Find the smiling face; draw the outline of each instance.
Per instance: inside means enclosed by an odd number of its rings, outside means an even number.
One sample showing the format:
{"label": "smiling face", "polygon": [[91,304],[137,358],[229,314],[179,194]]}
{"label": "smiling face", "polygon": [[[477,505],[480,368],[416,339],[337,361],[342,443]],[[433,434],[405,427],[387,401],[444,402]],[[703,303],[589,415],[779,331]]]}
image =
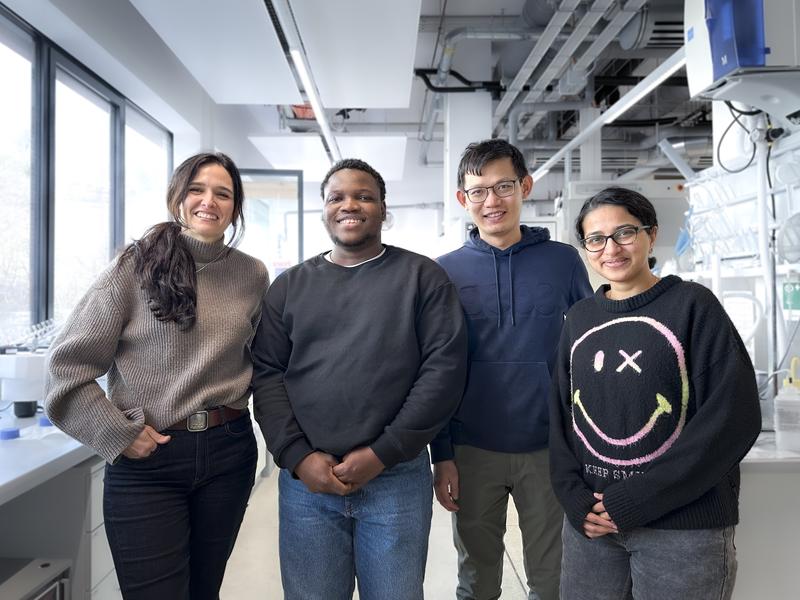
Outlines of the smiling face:
{"label": "smiling face", "polygon": [[[478,229],[482,239],[493,246],[504,250],[521,239],[520,226],[520,217],[522,202],[529,195],[533,184],[532,179],[528,174],[521,179],[516,173],[511,158],[504,157],[488,162],[481,170],[481,175],[465,173],[463,189],[457,191],[458,201],[467,211]],[[513,193],[506,197],[499,197],[490,189],[483,202],[479,203],[470,202],[466,191],[476,187],[494,186],[501,182],[514,182]]]}
{"label": "smiling face", "polygon": [[670,448],[682,431],[687,416],[689,396],[689,386],[684,352],[675,335],[663,324],[649,317],[623,317],[603,324],[588,331],[573,344],[570,357],[570,368],[573,373],[572,404],[573,430],[581,442],[593,455],[609,464],[626,467],[641,466],[660,456]]}
{"label": "smiling face", "polygon": [[215,163],[210,163],[198,169],[196,174],[188,186],[187,193],[181,205],[182,218],[188,227],[187,234],[201,241],[208,242],[214,242],[224,236],[225,231],[232,221],[234,210],[234,203],[233,182],[231,176],[225,168]]}
{"label": "smiling face", "polygon": [[323,218],[325,226],[335,246],[335,254],[366,256],[373,252],[379,253],[381,245],[381,228],[386,212],[385,204],[380,198],[380,192],[377,182],[369,173],[356,169],[341,169],[330,176],[324,190],[324,200]]}
{"label": "smiling face", "polygon": [[[586,251],[587,260],[594,271],[612,283],[612,290],[616,287],[624,287],[631,295],[648,289],[653,283],[655,279],[648,266],[648,256],[656,240],[657,226],[647,230],[639,231],[630,245],[620,245],[612,239],[607,240],[604,250],[596,252]],[[643,224],[623,207],[617,205],[603,204],[592,210],[585,216],[582,222],[584,239],[596,235],[611,236],[620,229],[626,227],[641,227]]]}

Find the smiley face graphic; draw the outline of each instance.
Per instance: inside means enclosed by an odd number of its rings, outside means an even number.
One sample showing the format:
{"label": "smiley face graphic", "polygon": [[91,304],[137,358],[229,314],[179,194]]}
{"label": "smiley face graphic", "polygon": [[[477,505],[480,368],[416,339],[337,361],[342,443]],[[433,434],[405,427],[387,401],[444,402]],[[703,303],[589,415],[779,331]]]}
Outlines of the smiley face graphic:
{"label": "smiley face graphic", "polygon": [[689,397],[689,385],[684,351],[676,336],[660,322],[648,317],[622,317],[592,328],[575,341],[571,348],[570,365],[572,376],[571,402],[573,430],[589,452],[606,463],[618,466],[638,466],[649,462],[665,453],[679,436],[686,422]]}

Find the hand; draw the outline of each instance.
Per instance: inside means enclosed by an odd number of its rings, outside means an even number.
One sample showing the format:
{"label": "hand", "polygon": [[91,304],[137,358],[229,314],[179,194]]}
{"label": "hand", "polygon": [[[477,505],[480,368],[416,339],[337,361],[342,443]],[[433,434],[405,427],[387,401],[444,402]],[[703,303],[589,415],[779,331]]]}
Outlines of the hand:
{"label": "hand", "polygon": [[129,446],[122,451],[122,455],[131,459],[140,459],[148,457],[155,450],[158,445],[164,444],[170,441],[171,436],[161,434],[148,425],[145,425],[136,438]]}
{"label": "hand", "polygon": [[382,472],[386,468],[370,447],[362,447],[351,451],[343,457],[343,461],[333,468],[333,473],[338,479],[344,483],[353,485],[354,490],[364,486]]}
{"label": "hand", "polygon": [[434,463],[434,479],[433,484],[436,497],[441,506],[451,512],[458,511],[457,501],[459,497],[459,474],[457,466],[454,460],[446,460],[440,462]]}
{"label": "hand", "polygon": [[345,495],[354,491],[354,486],[339,480],[333,473],[333,469],[337,464],[337,460],[329,454],[318,451],[315,451],[303,458],[295,468],[295,473],[311,493],[326,493],[338,495]]}
{"label": "hand", "polygon": [[583,524],[584,532],[587,537],[594,539],[610,533],[618,533],[617,527],[606,510],[602,501],[604,495],[600,493],[594,493],[595,498],[599,500],[592,508],[591,512],[587,514]]}

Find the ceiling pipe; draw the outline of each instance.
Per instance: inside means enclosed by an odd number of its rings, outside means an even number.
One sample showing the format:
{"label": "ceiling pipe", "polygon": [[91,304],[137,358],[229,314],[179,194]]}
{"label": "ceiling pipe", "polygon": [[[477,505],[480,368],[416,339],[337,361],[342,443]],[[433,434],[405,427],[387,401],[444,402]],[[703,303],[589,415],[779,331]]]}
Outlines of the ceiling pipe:
{"label": "ceiling pipe", "polygon": [[[711,139],[695,138],[682,139],[664,138],[658,145],[659,150],[649,152],[647,157],[641,164],[620,176],[614,180],[619,182],[634,181],[646,177],[661,168],[669,166],[671,161],[685,179],[690,180],[695,176],[695,172],[685,159],[681,155],[682,151],[688,156],[695,156],[713,152],[713,143]],[[662,145],[670,148],[677,162],[667,157],[663,150]],[[679,168],[678,163],[682,164]]]}
{"label": "ceiling pipe", "polygon": [[540,111],[550,112],[569,111],[579,110],[591,106],[591,102],[585,101],[570,101],[548,102],[531,103],[527,104],[523,103],[517,104],[509,113],[508,122],[509,142],[513,145],[518,145],[518,137],[517,133],[520,115],[530,113],[534,113]]}
{"label": "ceiling pipe", "polygon": [[669,139],[664,139],[659,142],[658,147],[664,155],[678,170],[686,180],[692,180],[695,176],[695,172],[684,159],[672,144]]}
{"label": "ceiling pipe", "polygon": [[[460,28],[448,32],[444,39],[442,52],[437,69],[434,85],[443,86],[447,81],[458,42],[465,39],[477,39],[498,41],[531,40],[539,39],[543,32],[516,28],[511,30],[502,30],[482,28]],[[420,163],[424,165],[428,164],[427,152],[437,121],[442,110],[444,97],[441,92],[435,92],[432,97],[424,112],[422,119],[422,132],[419,138],[422,142],[420,146]]]}
{"label": "ceiling pipe", "polygon": [[[540,100],[547,88],[553,80],[559,77],[567,67],[579,47],[591,31],[614,3],[614,0],[595,0],[591,7],[585,12],[567,40],[563,43],[554,57],[540,75],[522,102],[534,102]],[[522,136],[526,135],[526,125],[519,131]]]}
{"label": "ceiling pipe", "polygon": [[581,145],[604,126],[611,123],[637,103],[654,89],[663,81],[685,66],[686,58],[684,48],[682,47],[656,68],[642,81],[610,107],[597,119],[584,129],[564,147],[533,173],[534,180],[541,177],[553,166],[563,158],[565,152]]}
{"label": "ceiling pipe", "polygon": [[[651,135],[637,141],[613,140],[603,142],[603,150],[617,150],[634,152],[642,150],[649,150],[655,148],[662,139],[669,138],[672,144],[682,147],[693,148],[698,144],[710,145],[712,136],[712,131],[710,127],[672,127],[663,129],[656,135]],[[558,151],[566,147],[573,140],[558,140],[554,141],[538,140],[521,140],[517,145],[521,151]]]}
{"label": "ceiling pipe", "polygon": [[498,104],[493,117],[493,126],[495,130],[512,106],[530,77],[554,42],[561,31],[580,3],[580,0],[563,0],[553,15],[520,69]]}
{"label": "ceiling pipe", "polygon": [[[640,10],[645,4],[647,0],[629,0],[624,7],[619,9],[578,60],[569,68],[569,72],[579,75],[587,72],[603,51],[615,40],[619,33]],[[521,128],[518,132],[521,138],[527,137],[542,118],[544,113],[532,115]],[[558,90],[554,90],[544,98],[548,101],[553,101],[560,98],[561,94]],[[589,97],[594,97],[593,92]]]}

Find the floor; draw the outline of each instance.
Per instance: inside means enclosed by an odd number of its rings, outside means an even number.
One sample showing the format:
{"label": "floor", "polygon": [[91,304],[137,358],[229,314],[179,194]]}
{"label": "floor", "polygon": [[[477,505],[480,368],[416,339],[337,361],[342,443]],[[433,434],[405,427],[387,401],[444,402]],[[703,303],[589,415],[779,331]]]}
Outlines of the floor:
{"label": "floor", "polygon": [[[222,600],[280,600],[282,596],[278,559],[277,494],[277,471],[266,477],[259,477],[252,495],[237,543],[227,568],[226,576],[221,592]],[[437,600],[455,598],[456,573],[457,568],[456,553],[452,543],[450,514],[434,502],[434,509],[425,584],[425,597],[429,600]],[[513,502],[509,502],[508,529],[506,536],[506,552],[504,570],[502,599],[507,600],[523,600],[527,598],[520,537]]]}

